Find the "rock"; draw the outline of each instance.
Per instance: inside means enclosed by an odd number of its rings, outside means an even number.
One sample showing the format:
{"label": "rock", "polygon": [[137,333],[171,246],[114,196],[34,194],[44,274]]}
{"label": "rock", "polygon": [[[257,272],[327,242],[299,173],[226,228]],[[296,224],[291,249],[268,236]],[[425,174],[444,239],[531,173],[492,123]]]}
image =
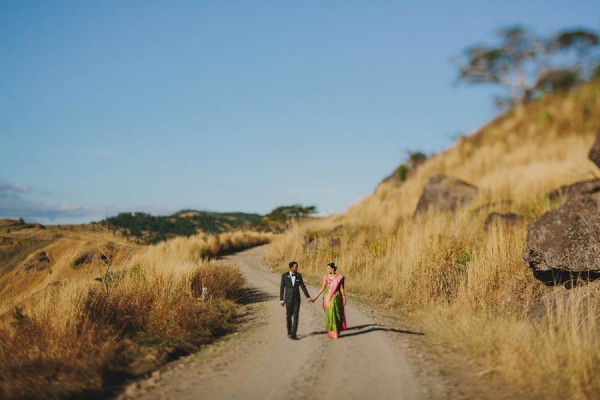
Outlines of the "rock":
{"label": "rock", "polygon": [[306,253],[310,254],[318,251],[323,246],[330,248],[337,247],[341,246],[341,238],[348,233],[348,229],[342,225],[337,225],[331,230],[325,234],[315,234],[308,236],[305,240],[309,241],[306,246]]}
{"label": "rock", "polygon": [[345,226],[341,225],[338,225],[332,229],[327,235],[329,247],[339,247],[341,244],[341,238],[347,234],[348,230]]}
{"label": "rock", "polygon": [[319,248],[319,238],[314,238],[307,244],[306,249],[306,253],[311,254],[317,252]]}
{"label": "rock", "polygon": [[543,215],[528,226],[526,245],[523,260],[542,278],[540,271],[547,271],[556,274],[560,272],[573,273],[595,273],[600,272],[600,191],[592,194],[570,197],[564,205]]}
{"label": "rock", "polygon": [[595,193],[600,191],[600,179],[595,179],[587,181],[583,181],[568,185],[561,186],[560,188],[548,193],[548,196],[551,201],[554,201],[562,197],[567,197],[579,195],[587,195]]}
{"label": "rock", "polygon": [[593,285],[586,284],[585,287],[578,288],[579,284],[572,287],[558,287],[544,293],[542,297],[530,303],[527,312],[527,320],[534,321],[544,318],[561,318],[561,314],[568,303],[572,301],[574,295],[577,297],[578,308],[577,315],[584,315],[595,316],[597,321],[598,316],[595,308],[596,304],[595,298],[598,296],[600,287],[597,282]]}
{"label": "rock", "polygon": [[588,155],[589,159],[593,162],[599,167],[600,167],[600,130],[599,128],[596,139],[590,150]]}
{"label": "rock", "polygon": [[523,221],[523,217],[514,213],[503,213],[491,212],[486,218],[484,223],[484,227],[487,231],[492,224],[497,224],[510,225],[508,226],[514,225],[519,222]]}
{"label": "rock", "polygon": [[414,215],[427,211],[431,206],[442,211],[453,211],[459,207],[464,205],[474,200],[478,194],[478,189],[477,187],[459,179],[448,177],[444,175],[437,175],[429,179],[418,202]]}
{"label": "rock", "polygon": [[487,212],[488,212],[493,209],[503,208],[503,209],[511,207],[514,203],[510,200],[502,200],[497,202],[487,203],[483,204],[477,207],[472,210],[473,215],[476,215],[480,213]]}
{"label": "rock", "polygon": [[[563,186],[548,194],[550,200],[556,200],[562,197],[566,197],[567,201],[564,205],[543,215],[537,220],[530,224],[528,228],[526,247],[523,259],[533,269],[534,277],[548,285],[565,282],[570,288],[581,280],[592,281],[600,278],[600,178]],[[588,156],[600,168],[600,129]]]}
{"label": "rock", "polygon": [[78,268],[86,264],[92,263],[94,255],[86,252],[78,256],[75,260],[73,264],[73,268]]}
{"label": "rock", "polygon": [[28,260],[24,266],[24,269],[27,271],[34,269],[41,271],[48,268],[51,262],[48,256],[45,251],[41,251],[36,253],[33,257]]}
{"label": "rock", "polygon": [[549,271],[533,270],[533,274],[536,279],[548,286],[552,286],[562,284],[569,289],[578,285],[582,282],[588,282],[597,280],[600,276],[600,272],[587,271],[585,272],[574,272],[556,269],[553,269]]}

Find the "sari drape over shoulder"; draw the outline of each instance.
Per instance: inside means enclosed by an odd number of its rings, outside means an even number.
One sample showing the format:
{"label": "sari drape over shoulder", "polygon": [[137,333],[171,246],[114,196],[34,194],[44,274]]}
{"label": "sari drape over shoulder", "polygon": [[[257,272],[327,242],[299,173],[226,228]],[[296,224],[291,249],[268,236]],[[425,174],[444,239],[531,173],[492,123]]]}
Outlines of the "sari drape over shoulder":
{"label": "sari drape over shoulder", "polygon": [[326,274],[324,278],[327,289],[326,295],[323,298],[323,306],[326,316],[326,328],[328,336],[337,338],[340,332],[346,330],[346,323],[344,306],[342,297],[340,293],[340,287],[343,283],[344,277],[341,275],[335,275],[332,279]]}

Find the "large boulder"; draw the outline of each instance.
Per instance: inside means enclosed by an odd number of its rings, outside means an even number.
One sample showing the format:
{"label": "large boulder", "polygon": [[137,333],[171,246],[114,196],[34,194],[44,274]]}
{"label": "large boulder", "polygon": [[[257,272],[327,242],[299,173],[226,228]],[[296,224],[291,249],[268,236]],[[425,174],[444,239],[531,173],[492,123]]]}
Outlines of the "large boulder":
{"label": "large boulder", "polygon": [[594,162],[599,168],[600,166],[600,130],[599,128],[598,133],[596,139],[592,147],[589,152],[588,156],[590,160]]}
{"label": "large boulder", "polygon": [[573,273],[577,274],[586,273],[600,273],[600,191],[591,194],[577,195],[570,197],[564,205],[543,215],[528,226],[526,246],[523,260],[536,272],[544,271]]}
{"label": "large boulder", "polygon": [[426,184],[425,187],[416,207],[415,214],[425,212],[432,207],[442,211],[453,211],[459,207],[464,205],[474,200],[478,194],[478,188],[464,181],[443,175],[438,175],[430,178]]}

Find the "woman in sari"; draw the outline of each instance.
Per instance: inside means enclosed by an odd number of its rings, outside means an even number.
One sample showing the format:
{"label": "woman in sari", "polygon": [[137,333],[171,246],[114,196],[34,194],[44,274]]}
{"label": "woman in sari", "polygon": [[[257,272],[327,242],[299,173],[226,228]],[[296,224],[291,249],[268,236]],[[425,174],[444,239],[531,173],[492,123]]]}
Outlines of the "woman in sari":
{"label": "woman in sari", "polygon": [[315,297],[309,300],[314,301],[325,291],[323,298],[323,306],[326,316],[326,328],[328,337],[337,339],[341,331],[346,330],[346,324],[344,308],[346,304],[346,300],[344,288],[344,277],[336,272],[337,266],[333,263],[327,264],[327,273],[324,277],[322,287]]}

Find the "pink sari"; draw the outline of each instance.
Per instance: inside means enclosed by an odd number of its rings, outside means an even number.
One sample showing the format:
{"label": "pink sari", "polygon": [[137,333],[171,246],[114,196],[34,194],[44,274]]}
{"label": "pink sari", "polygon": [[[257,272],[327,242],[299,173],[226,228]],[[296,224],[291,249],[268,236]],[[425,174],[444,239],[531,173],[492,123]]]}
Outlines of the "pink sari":
{"label": "pink sari", "polygon": [[344,277],[341,275],[336,275],[332,278],[325,274],[324,280],[328,288],[326,295],[323,298],[323,306],[326,316],[326,328],[328,336],[333,338],[337,338],[340,332],[347,329],[346,323],[344,306],[343,305],[343,300],[340,293],[340,287],[343,283]]}

